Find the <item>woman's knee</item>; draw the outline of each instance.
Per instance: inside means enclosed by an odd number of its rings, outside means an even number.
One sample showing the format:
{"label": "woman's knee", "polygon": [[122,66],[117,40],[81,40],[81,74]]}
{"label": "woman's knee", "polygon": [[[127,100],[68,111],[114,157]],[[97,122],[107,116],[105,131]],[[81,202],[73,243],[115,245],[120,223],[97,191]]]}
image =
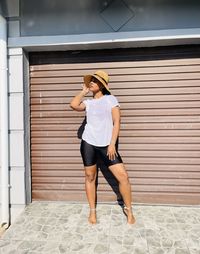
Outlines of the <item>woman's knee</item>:
{"label": "woman's knee", "polygon": [[95,181],[96,179],[96,174],[94,173],[86,173],[85,176],[87,182],[91,183]]}
{"label": "woman's knee", "polygon": [[96,165],[88,167],[85,167],[85,175],[86,181],[91,183],[95,181],[96,179]]}
{"label": "woman's knee", "polygon": [[119,183],[128,184],[129,184],[129,179],[128,175],[126,171],[122,172],[119,174]]}

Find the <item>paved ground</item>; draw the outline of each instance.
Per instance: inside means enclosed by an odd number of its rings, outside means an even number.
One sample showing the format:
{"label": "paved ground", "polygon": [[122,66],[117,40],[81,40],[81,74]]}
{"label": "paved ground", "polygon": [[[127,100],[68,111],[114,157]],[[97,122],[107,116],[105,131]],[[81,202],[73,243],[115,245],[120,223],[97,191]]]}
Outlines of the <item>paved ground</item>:
{"label": "paved ground", "polygon": [[116,205],[98,204],[97,208],[98,220],[98,224],[93,226],[87,224],[88,206],[85,204],[72,204],[61,202],[35,202],[25,208],[25,210],[12,226],[4,234],[0,240],[0,254],[23,254],[27,253],[32,254],[55,254],[59,253],[76,254],[161,254],[165,253],[170,254],[200,254],[200,207],[146,206],[138,205],[132,206],[137,220],[136,225],[127,225],[125,217],[120,206]]}

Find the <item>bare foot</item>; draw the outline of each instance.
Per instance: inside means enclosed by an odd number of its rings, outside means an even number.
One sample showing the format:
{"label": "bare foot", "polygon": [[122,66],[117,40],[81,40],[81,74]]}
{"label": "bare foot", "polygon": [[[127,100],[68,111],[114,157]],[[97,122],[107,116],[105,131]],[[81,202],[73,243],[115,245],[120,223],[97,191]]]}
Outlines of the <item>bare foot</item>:
{"label": "bare foot", "polygon": [[96,224],[97,220],[96,219],[96,209],[94,208],[95,209],[90,209],[90,213],[88,219],[89,223],[92,224]]}
{"label": "bare foot", "polygon": [[129,208],[125,206],[123,209],[124,212],[127,217],[127,223],[130,224],[134,224],[136,221],[135,217],[133,216],[131,207]]}

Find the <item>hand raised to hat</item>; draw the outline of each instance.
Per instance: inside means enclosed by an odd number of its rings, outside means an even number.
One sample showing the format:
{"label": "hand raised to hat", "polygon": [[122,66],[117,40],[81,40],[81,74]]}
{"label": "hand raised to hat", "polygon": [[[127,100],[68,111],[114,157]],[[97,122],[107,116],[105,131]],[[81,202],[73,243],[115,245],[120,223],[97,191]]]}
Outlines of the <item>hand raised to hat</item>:
{"label": "hand raised to hat", "polygon": [[89,93],[89,89],[84,83],[82,86],[82,91],[84,95],[84,96],[88,94]]}
{"label": "hand raised to hat", "polygon": [[82,88],[81,92],[80,92],[74,97],[70,103],[70,107],[74,110],[78,111],[82,111],[85,110],[85,105],[86,104],[82,103],[83,98],[89,91],[89,89],[84,85],[83,84]]}

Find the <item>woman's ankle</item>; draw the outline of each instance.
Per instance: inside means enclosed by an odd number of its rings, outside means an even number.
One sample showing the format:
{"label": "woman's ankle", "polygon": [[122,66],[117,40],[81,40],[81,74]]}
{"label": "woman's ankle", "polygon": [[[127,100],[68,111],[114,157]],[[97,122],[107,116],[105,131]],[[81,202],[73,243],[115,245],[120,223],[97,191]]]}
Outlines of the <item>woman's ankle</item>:
{"label": "woman's ankle", "polygon": [[90,224],[96,224],[97,223],[96,212],[96,208],[90,208],[90,210],[88,220]]}
{"label": "woman's ankle", "polygon": [[124,205],[123,209],[127,211],[128,212],[132,212],[132,206],[131,205],[129,206]]}

